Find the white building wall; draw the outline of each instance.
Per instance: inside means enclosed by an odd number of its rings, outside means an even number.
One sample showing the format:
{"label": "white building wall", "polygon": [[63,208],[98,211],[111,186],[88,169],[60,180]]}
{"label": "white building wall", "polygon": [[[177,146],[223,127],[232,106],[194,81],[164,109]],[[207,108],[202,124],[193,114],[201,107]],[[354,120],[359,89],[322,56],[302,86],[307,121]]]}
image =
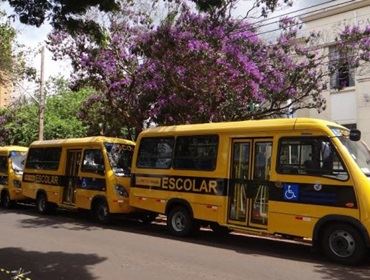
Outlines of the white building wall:
{"label": "white building wall", "polygon": [[[339,91],[330,89],[329,80],[328,83],[328,89],[322,93],[326,100],[326,108],[323,112],[319,113],[315,110],[302,110],[297,112],[295,116],[302,117],[311,117],[329,120],[345,125],[350,124],[356,124],[358,129],[362,131],[363,138],[370,146],[370,64],[364,64],[355,72],[355,86],[345,88]],[[370,25],[370,0],[358,0],[333,9],[324,9],[321,11],[303,18],[304,26],[302,32],[304,36],[311,32],[320,33],[320,36],[314,44],[322,46],[324,52],[328,52],[328,47],[335,44],[335,39],[340,31],[342,31],[346,25],[358,25],[363,26]]]}

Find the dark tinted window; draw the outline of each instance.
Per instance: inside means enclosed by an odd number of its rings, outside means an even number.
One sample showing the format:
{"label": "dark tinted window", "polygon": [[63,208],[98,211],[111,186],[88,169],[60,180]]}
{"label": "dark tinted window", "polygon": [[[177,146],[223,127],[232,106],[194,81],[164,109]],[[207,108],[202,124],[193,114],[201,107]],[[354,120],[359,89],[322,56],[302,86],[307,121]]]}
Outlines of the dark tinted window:
{"label": "dark tinted window", "polygon": [[141,140],[138,157],[137,163],[137,167],[144,168],[158,168],[167,169],[171,167],[172,155],[174,143],[174,138],[165,137],[167,138],[144,138]]}
{"label": "dark tinted window", "polygon": [[0,172],[5,173],[7,173],[7,161],[8,157],[6,156],[0,156]]}
{"label": "dark tinted window", "polygon": [[82,164],[81,169],[82,172],[84,172],[103,173],[105,169],[104,164],[104,160],[102,152],[100,149],[88,149],[84,151],[84,155]]}
{"label": "dark tinted window", "polygon": [[60,158],[61,152],[61,148],[31,148],[28,153],[27,159],[26,168],[37,169],[54,170],[58,169]]}
{"label": "dark tinted window", "polygon": [[214,170],[216,167],[218,140],[218,135],[209,135],[205,136],[180,136],[176,138],[176,145],[174,161],[174,168],[179,169],[204,170]]}
{"label": "dark tinted window", "polygon": [[329,139],[321,137],[322,138],[314,137],[308,137],[306,138],[290,138],[281,140],[278,159],[278,170],[280,173],[289,174],[316,175],[335,178],[335,179],[346,180],[348,176],[347,172],[344,168],[334,148]]}

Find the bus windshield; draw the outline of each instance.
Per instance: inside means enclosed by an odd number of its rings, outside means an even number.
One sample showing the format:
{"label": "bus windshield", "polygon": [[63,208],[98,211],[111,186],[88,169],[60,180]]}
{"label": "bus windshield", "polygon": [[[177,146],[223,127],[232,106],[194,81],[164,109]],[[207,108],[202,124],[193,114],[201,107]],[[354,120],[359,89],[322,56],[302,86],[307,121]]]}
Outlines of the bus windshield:
{"label": "bus windshield", "polygon": [[12,168],[14,171],[15,172],[20,174],[23,173],[26,156],[26,152],[14,151],[13,150],[10,154],[11,164],[12,162]]}
{"label": "bus windshield", "polygon": [[351,141],[349,138],[349,131],[344,129],[335,127],[331,127],[331,129],[334,134],[341,142],[346,148],[350,154],[362,171],[367,177],[370,177],[370,151],[366,144],[362,141]]}
{"label": "bus windshield", "polygon": [[105,143],[105,146],[111,167],[116,176],[130,176],[131,172],[131,165],[134,148],[134,147],[135,146],[116,143]]}

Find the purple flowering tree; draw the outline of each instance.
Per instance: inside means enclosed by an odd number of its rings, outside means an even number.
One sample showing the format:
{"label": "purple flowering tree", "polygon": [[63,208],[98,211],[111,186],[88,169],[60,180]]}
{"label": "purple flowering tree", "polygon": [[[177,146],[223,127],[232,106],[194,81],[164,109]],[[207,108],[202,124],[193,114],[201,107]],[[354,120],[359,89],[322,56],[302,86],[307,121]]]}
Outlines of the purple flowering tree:
{"label": "purple flowering tree", "polygon": [[[296,21],[285,18],[280,23],[282,33],[273,43],[263,40],[252,25],[246,19],[240,20],[233,19],[228,11],[236,1],[216,1],[219,5],[202,7],[209,12],[195,12],[183,4],[179,10],[172,13],[155,28],[149,24],[132,24],[141,20],[113,21],[107,30],[106,44],[98,47],[85,33],[73,38],[60,32],[51,35],[51,48],[57,56],[68,55],[72,60],[75,70],[75,85],[88,83],[96,88],[97,92],[87,103],[80,116],[92,127],[92,134],[98,130],[110,135],[123,135],[133,137],[142,129],[145,122],[152,122],[160,125],[256,119],[280,116],[304,108],[315,108],[319,110],[325,109],[325,101],[320,93],[325,85],[328,77],[335,67],[325,67],[327,57],[316,48],[309,47],[309,38],[298,38],[297,33],[299,26]],[[338,37],[338,44],[344,48],[356,48],[356,59],[350,61],[355,66],[362,61],[369,61],[369,50],[368,29],[348,28]],[[271,10],[278,1],[266,1],[267,9]],[[195,1],[197,5],[204,5],[205,1]]]}

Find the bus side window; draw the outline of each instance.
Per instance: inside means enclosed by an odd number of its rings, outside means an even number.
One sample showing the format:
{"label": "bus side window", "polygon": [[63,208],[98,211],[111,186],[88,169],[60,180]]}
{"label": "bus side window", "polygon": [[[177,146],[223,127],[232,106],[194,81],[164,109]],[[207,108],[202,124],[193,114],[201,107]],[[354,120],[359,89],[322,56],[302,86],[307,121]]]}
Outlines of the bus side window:
{"label": "bus side window", "polygon": [[59,166],[59,164],[61,153],[61,148],[57,147],[47,147],[45,148],[30,148],[29,152],[27,157],[26,168],[36,169],[49,170],[57,170]]}
{"label": "bus side window", "polygon": [[99,149],[89,149],[84,151],[84,155],[82,164],[81,169],[82,172],[87,172],[100,173],[104,172],[105,168],[104,167],[104,161],[102,151]]}
{"label": "bus side window", "polygon": [[178,136],[176,139],[176,143],[174,161],[174,169],[202,170],[208,171],[216,169],[217,154],[218,140],[218,135],[201,135],[199,136]]}
{"label": "bus side window", "polygon": [[314,175],[333,178],[341,180],[345,180],[348,178],[348,174],[339,158],[337,153],[334,147],[328,138],[322,137],[297,137],[295,138],[284,138],[280,140],[278,167],[278,172],[285,174]]}
{"label": "bus side window", "polygon": [[167,169],[171,167],[172,163],[172,156],[174,144],[175,141],[173,137],[163,137],[153,138],[150,137],[146,138],[142,138],[140,144],[137,162],[137,167],[142,168],[146,168]]}
{"label": "bus side window", "polygon": [[0,156],[0,172],[3,173],[7,173],[7,168],[8,164],[7,166],[8,158],[5,156]]}

